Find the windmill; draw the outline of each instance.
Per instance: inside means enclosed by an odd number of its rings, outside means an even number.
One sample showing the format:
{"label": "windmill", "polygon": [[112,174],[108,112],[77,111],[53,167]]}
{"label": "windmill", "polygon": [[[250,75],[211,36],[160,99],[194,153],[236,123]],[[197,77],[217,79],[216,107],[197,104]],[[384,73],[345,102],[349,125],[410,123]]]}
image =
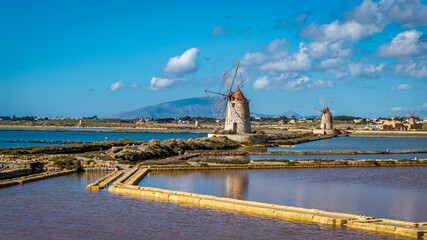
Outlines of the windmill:
{"label": "windmill", "polygon": [[409,111],[408,112],[410,116],[409,121],[409,125],[416,125],[415,118],[414,113],[415,115],[416,111],[411,111],[413,112]]}
{"label": "windmill", "polygon": [[320,105],[321,105],[321,109],[317,108],[313,108],[314,111],[322,113],[321,114],[321,123],[320,128],[323,129],[333,129],[332,118],[332,113],[329,108],[332,103],[334,99],[334,97],[331,97],[325,108],[324,106],[323,99],[322,95],[319,99]]}
{"label": "windmill", "polygon": [[206,93],[216,94],[216,97],[211,97],[213,102],[213,106],[218,116],[222,119],[225,115],[225,125],[224,130],[230,130],[238,134],[247,133],[251,133],[250,117],[249,104],[249,100],[245,98],[241,90],[244,85],[246,79],[240,82],[240,84],[234,84],[237,76],[239,65],[238,61],[230,86],[229,85],[227,71],[225,72],[223,80],[224,88],[224,92],[216,92],[205,90]]}

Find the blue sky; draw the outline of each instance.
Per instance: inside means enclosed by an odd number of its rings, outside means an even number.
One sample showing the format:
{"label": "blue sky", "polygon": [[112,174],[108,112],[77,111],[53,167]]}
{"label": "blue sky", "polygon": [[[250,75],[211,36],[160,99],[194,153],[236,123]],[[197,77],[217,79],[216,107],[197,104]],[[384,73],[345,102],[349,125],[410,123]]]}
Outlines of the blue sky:
{"label": "blue sky", "polygon": [[398,0],[366,1],[205,1],[29,1],[2,0],[0,6],[0,115],[71,116],[105,115],[184,98],[205,96],[204,89],[218,90],[224,70],[232,68],[240,59],[242,74],[248,79],[243,89],[244,94],[251,99],[251,111],[266,114],[278,114],[293,110],[302,115],[312,115],[312,106],[319,106],[318,97],[335,97],[333,107],[339,114],[363,116],[410,110],[427,110],[427,1],[402,1]]}

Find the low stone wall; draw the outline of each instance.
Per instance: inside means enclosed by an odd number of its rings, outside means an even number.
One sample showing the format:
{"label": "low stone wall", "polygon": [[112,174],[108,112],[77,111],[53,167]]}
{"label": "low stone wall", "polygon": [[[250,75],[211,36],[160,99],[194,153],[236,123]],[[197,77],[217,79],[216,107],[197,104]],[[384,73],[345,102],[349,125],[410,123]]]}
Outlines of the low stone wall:
{"label": "low stone wall", "polygon": [[149,170],[150,169],[144,168],[142,169],[140,169],[134,173],[131,177],[128,178],[125,182],[126,185],[136,185],[148,174]]}
{"label": "low stone wall", "polygon": [[41,180],[49,178],[68,174],[76,172],[76,170],[65,170],[61,171],[45,172],[42,173],[34,174],[23,177],[15,178],[1,181],[0,184],[0,188],[7,187],[15,185],[22,185],[25,183]]}
{"label": "low stone wall", "polygon": [[117,165],[112,167],[84,167],[83,170],[89,172],[108,171],[117,171],[118,169]]}
{"label": "low stone wall", "polygon": [[126,171],[122,170],[119,170],[121,171],[115,171],[105,176],[98,180],[93,183],[89,184],[86,188],[87,191],[99,191],[99,190],[104,188],[110,184],[119,177]]}
{"label": "low stone wall", "polygon": [[193,170],[244,170],[267,169],[287,169],[310,168],[339,168],[362,167],[397,167],[420,166],[427,166],[427,160],[409,160],[405,161],[397,160],[357,160],[353,161],[341,160],[328,162],[322,161],[300,161],[297,160],[286,163],[260,163],[238,164],[217,164],[200,166],[194,165],[158,165],[146,166],[152,171],[170,171]]}
{"label": "low stone wall", "polygon": [[372,217],[368,217],[351,214],[321,211],[316,209],[309,209],[248,201],[233,199],[176,191],[153,188],[128,185],[110,186],[109,192],[144,198],[201,207],[225,210],[257,215],[287,220],[293,220],[335,226],[340,226],[359,229],[408,237],[422,238],[427,231],[427,223],[413,223],[382,219],[375,219]]}
{"label": "low stone wall", "polygon": [[33,173],[32,169],[30,168],[25,168],[21,169],[15,169],[11,170],[3,171],[0,172],[0,180],[6,179],[15,178],[28,175]]}
{"label": "low stone wall", "polygon": [[121,185],[125,184],[126,181],[135,173],[139,170],[139,167],[136,167],[134,168],[128,172],[122,177],[113,184],[115,185]]}

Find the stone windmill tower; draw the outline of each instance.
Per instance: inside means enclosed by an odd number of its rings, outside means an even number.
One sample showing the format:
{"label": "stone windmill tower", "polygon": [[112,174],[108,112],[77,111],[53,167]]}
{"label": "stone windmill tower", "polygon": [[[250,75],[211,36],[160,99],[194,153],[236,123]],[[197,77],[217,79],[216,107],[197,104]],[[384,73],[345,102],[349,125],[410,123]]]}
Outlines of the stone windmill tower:
{"label": "stone windmill tower", "polygon": [[233,90],[233,85],[234,85],[239,65],[238,61],[234,74],[233,79],[229,87],[228,86],[228,82],[227,71],[225,72],[223,81],[226,91],[225,93],[213,92],[205,90],[205,92],[213,93],[219,95],[214,104],[218,114],[222,117],[225,113],[225,123],[224,130],[230,130],[235,133],[240,134],[251,133],[250,111],[249,108],[249,100],[245,98],[241,90],[244,85],[245,79]]}
{"label": "stone windmill tower", "polygon": [[415,125],[416,124],[415,119],[415,115],[414,117],[415,111],[412,112],[412,113],[408,111],[410,115],[409,121],[409,125]]}
{"label": "stone windmill tower", "polygon": [[244,133],[251,133],[250,113],[249,106],[249,102],[244,96],[239,86],[238,86],[234,92],[232,90],[228,96],[226,109],[225,124],[224,130],[231,130],[234,132],[239,134]]}
{"label": "stone windmill tower", "polygon": [[321,120],[320,129],[325,129],[330,130],[328,129],[333,129],[332,116],[332,114],[329,108],[329,107],[332,103],[334,98],[332,96],[325,108],[323,102],[323,97],[320,97],[319,101],[321,105],[321,109],[315,108],[313,109],[316,111],[321,113]]}

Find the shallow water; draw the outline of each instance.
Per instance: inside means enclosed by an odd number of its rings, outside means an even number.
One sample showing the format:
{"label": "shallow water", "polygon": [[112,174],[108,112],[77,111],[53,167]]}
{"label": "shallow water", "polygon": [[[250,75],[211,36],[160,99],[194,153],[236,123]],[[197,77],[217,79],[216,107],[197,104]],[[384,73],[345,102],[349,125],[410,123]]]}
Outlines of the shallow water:
{"label": "shallow water", "polygon": [[268,151],[386,151],[387,149],[390,151],[417,150],[427,150],[427,138],[395,137],[397,138],[389,137],[335,137],[332,138],[314,141],[305,143],[297,144],[296,147],[290,148],[278,147],[274,147],[268,148]]}
{"label": "shallow water", "polygon": [[7,188],[0,190],[0,231],[2,239],[396,239],[396,237],[355,230],[267,218],[217,210],[186,206],[177,204],[149,200],[121,195],[111,194],[106,191],[96,192],[86,192],[85,186],[102,175],[96,175],[85,173],[58,177]]}
{"label": "shallow water", "polygon": [[172,172],[159,174],[151,173],[141,181],[140,186],[154,187],[182,191],[269,203],[347,213],[414,222],[422,222],[427,221],[427,167],[392,167],[388,168],[354,168],[332,169],[299,169],[267,170],[217,171],[192,171]]}
{"label": "shallow water", "polygon": [[51,145],[53,144],[41,143],[17,142],[7,142],[10,141],[79,141],[87,142],[98,141],[113,140],[126,139],[124,138],[140,141],[144,140],[148,141],[152,139],[164,140],[174,138],[176,139],[181,138],[185,139],[207,137],[207,134],[181,134],[159,133],[132,133],[110,132],[91,132],[65,131],[22,131],[4,130],[0,132],[0,147],[16,147],[39,146]]}
{"label": "shallow water", "polygon": [[427,153],[416,153],[412,154],[371,154],[349,155],[260,155],[238,156],[218,156],[200,157],[192,158],[192,160],[205,160],[203,159],[214,160],[218,159],[221,160],[254,160],[275,159],[280,160],[284,159],[289,160],[319,159],[325,159],[342,160],[346,159],[363,160],[386,160],[391,159],[395,160],[404,159],[427,159]]}

